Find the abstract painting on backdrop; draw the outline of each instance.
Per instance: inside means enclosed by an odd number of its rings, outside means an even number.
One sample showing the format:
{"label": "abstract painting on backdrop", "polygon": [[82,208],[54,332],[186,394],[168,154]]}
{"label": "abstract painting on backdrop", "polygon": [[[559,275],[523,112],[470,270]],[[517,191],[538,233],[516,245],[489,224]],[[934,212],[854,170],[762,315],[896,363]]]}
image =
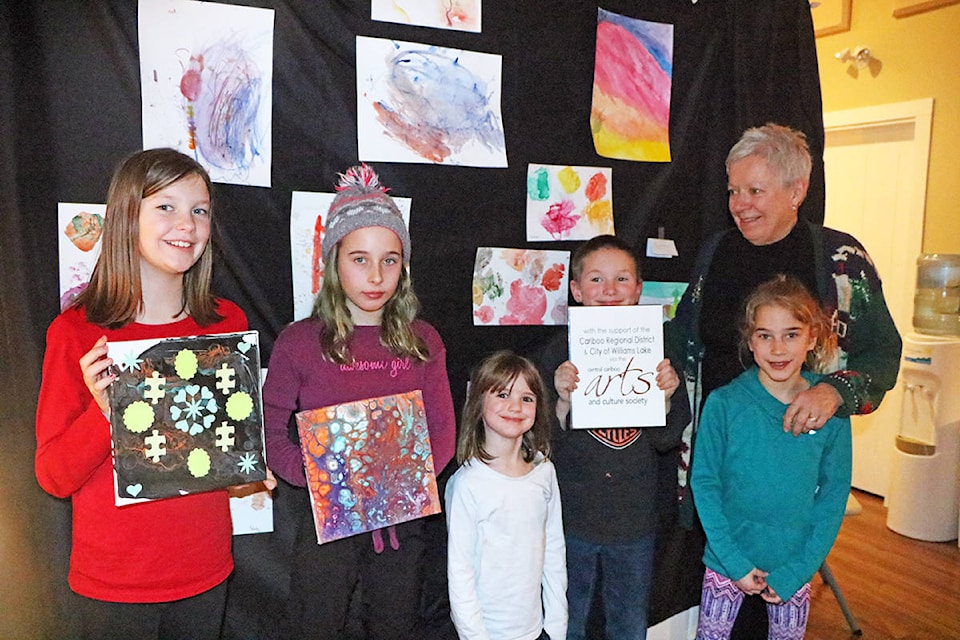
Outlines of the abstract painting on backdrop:
{"label": "abstract painting on backdrop", "polygon": [[368,162],[393,162],[438,164],[483,167],[508,167],[501,109],[502,60],[500,55],[416,43],[357,36],[356,47],[358,146],[359,159]]}
{"label": "abstract painting on backdrop", "polygon": [[60,277],[60,310],[66,309],[87,286],[99,256],[102,243],[102,235],[106,212],[106,206],[101,204],[62,203],[58,204],[58,250]]}
{"label": "abstract painting on backdrop", "polygon": [[206,168],[214,182],[270,187],[272,156],[272,87],[274,10],[190,0],[138,0],[138,25],[142,106],[142,135],[144,148],[171,147],[194,158]]}
{"label": "abstract painting on backdrop", "polygon": [[567,323],[567,298],[569,251],[532,250],[515,248],[477,247],[472,285],[473,322],[475,326],[490,325],[562,325]]}
{"label": "abstract painting on backdrop", "polygon": [[636,161],[671,162],[669,129],[672,83],[674,25],[634,19],[598,8],[594,80],[590,125],[597,154],[604,157]]}
{"label": "abstract painting on backdrop", "polygon": [[526,227],[528,241],[588,240],[598,235],[614,233],[612,182],[612,172],[611,168],[529,164],[527,175],[527,207]]}

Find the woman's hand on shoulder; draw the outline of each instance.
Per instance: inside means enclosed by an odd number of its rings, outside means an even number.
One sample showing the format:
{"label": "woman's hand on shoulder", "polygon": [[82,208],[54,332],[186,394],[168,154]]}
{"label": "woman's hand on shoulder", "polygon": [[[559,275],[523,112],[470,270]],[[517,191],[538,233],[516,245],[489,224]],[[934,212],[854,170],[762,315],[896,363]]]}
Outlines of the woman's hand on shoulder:
{"label": "woman's hand on shoulder", "polygon": [[84,382],[101,411],[109,421],[110,413],[110,406],[107,388],[117,377],[109,372],[109,367],[113,364],[113,360],[107,356],[108,349],[106,345],[107,341],[106,336],[101,336],[90,350],[80,358],[79,362]]}
{"label": "woman's hand on shoulder", "polygon": [[795,436],[820,429],[835,413],[842,403],[842,398],[837,390],[829,384],[821,382],[799,393],[785,412],[783,420],[783,431],[792,432]]}

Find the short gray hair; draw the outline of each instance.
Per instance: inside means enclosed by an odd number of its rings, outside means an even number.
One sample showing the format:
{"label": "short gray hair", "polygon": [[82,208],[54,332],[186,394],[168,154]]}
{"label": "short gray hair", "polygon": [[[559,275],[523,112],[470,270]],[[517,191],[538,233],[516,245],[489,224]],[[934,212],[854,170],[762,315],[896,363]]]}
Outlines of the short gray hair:
{"label": "short gray hair", "polygon": [[809,182],[811,170],[811,157],[804,133],[786,126],[770,123],[761,126],[747,129],[729,151],[726,160],[726,168],[728,172],[732,164],[748,157],[755,156],[762,158],[779,174],[782,184],[786,186],[798,180]]}

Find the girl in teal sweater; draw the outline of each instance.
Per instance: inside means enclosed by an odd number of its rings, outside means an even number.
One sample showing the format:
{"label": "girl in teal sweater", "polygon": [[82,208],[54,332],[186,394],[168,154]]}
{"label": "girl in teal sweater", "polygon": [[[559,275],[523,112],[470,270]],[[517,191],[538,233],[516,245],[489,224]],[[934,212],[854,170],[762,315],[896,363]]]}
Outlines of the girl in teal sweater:
{"label": "girl in teal sweater", "polygon": [[707,537],[698,640],[728,638],[745,594],[760,594],[767,603],[770,640],[802,639],[810,603],[810,579],[824,561],[838,533],[850,488],[852,446],[849,418],[805,416],[812,429],[798,437],[783,428],[783,413],[797,394],[817,383],[820,376],[804,369],[805,364],[815,371],[830,358],[836,342],[829,321],[803,284],[791,276],[780,276],[759,286],[747,299],[741,344],[751,353],[756,365],[710,395],[704,407],[696,442],[691,481],[695,503]]}

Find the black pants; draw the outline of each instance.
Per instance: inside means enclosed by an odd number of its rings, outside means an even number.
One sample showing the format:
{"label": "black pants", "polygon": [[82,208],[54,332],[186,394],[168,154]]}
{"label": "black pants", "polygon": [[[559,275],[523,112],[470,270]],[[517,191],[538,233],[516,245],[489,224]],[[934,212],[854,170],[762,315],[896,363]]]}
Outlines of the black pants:
{"label": "black pants", "polygon": [[80,596],[76,596],[76,607],[82,631],[82,637],[86,640],[216,640],[220,637],[226,594],[226,581],[209,590],[195,596],[174,601],[158,603],[120,603],[101,601]]}
{"label": "black pants", "polygon": [[392,549],[387,532],[383,530],[384,550],[379,555],[374,551],[372,534],[366,533],[318,545],[306,490],[301,490],[304,503],[299,510],[305,520],[301,521],[292,559],[290,594],[287,613],[288,628],[285,637],[292,639],[336,640],[346,636],[352,599],[356,596],[355,610],[359,612],[363,635],[370,640],[403,640],[413,637],[418,623],[422,590],[425,540],[423,520],[416,520],[396,525],[399,549]]}
{"label": "black pants", "polygon": [[768,640],[768,619],[765,601],[758,595],[745,597],[731,633],[731,640]]}

